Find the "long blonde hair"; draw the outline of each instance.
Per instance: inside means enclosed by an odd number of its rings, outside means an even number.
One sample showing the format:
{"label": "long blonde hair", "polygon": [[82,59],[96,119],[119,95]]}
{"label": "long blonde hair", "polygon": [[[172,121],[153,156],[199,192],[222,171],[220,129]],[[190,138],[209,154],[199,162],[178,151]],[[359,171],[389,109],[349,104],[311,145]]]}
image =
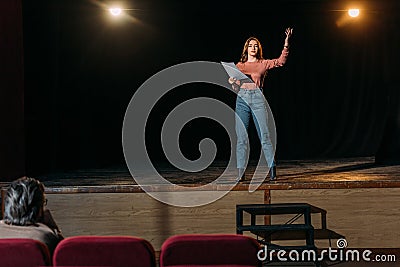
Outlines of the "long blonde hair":
{"label": "long blonde hair", "polygon": [[256,56],[256,57],[258,60],[263,59],[263,55],[262,48],[260,41],[256,38],[255,37],[251,37],[247,39],[244,45],[242,53],[240,60],[240,62],[244,63],[245,62],[248,60],[248,48],[250,41],[254,40],[256,41],[258,46],[258,50]]}

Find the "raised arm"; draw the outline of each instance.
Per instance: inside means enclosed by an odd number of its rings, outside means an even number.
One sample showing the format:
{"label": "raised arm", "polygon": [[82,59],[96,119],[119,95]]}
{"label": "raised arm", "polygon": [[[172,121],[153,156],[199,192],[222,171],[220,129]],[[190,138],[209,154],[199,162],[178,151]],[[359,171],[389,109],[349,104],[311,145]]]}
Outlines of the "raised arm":
{"label": "raised arm", "polygon": [[290,45],[289,40],[293,32],[293,28],[287,28],[285,31],[286,38],[285,39],[284,43],[284,47],[279,58],[273,59],[269,59],[265,60],[266,69],[269,69],[282,66],[286,63],[287,58],[289,51],[289,47]]}
{"label": "raised arm", "polygon": [[293,32],[293,28],[287,28],[285,31],[286,36],[284,44],[284,48],[289,48],[289,40]]}

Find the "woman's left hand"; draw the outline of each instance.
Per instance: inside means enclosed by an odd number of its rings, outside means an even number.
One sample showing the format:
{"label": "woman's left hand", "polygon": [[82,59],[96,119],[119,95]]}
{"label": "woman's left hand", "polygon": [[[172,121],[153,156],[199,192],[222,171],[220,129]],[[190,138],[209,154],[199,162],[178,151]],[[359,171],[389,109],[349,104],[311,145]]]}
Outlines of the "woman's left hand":
{"label": "woman's left hand", "polygon": [[286,36],[285,41],[285,46],[289,46],[289,39],[291,36],[293,32],[293,28],[286,28],[285,32]]}
{"label": "woman's left hand", "polygon": [[50,210],[46,209],[44,209],[43,213],[43,217],[41,221],[41,223],[45,224],[46,225],[50,228],[56,230],[57,232],[61,232],[51,213]]}

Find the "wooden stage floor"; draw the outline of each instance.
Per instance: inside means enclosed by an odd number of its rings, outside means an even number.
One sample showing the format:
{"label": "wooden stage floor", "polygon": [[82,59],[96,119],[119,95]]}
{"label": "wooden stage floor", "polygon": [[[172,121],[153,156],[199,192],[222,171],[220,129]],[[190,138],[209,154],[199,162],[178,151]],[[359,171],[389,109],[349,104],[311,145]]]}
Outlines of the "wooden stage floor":
{"label": "wooden stage floor", "polygon": [[[400,165],[375,165],[373,157],[362,157],[360,158],[349,158],[320,160],[295,160],[281,161],[277,163],[278,180],[271,182],[267,179],[257,190],[308,189],[335,189],[358,188],[400,188]],[[51,173],[34,177],[39,179],[45,184],[47,193],[69,193],[92,192],[143,192],[133,179],[126,167],[116,167],[103,169],[88,169],[65,172]],[[224,190],[229,184],[223,184],[212,183],[226,168],[225,162],[215,162],[205,170],[197,173],[184,172],[170,167],[157,166],[160,174],[174,184],[193,187],[211,183],[209,190]],[[233,189],[235,191],[248,191],[249,181],[238,183]],[[246,172],[251,175],[254,171],[255,165],[251,161]],[[154,183],[153,190],[165,190],[165,187],[161,188]],[[179,190],[177,186],[170,186],[167,190]],[[236,169],[232,169],[232,182],[236,174]]]}
{"label": "wooden stage floor", "polygon": [[[308,203],[328,211],[328,228],[343,235],[352,247],[367,248],[398,248],[399,232],[400,227],[399,216],[400,165],[375,166],[373,157],[354,158],[278,161],[278,180],[274,182],[265,181],[255,193],[248,193],[249,182],[238,183],[230,192],[220,199],[210,204],[191,208],[178,207],[157,201],[147,194],[137,185],[127,169],[122,167],[99,169],[89,169],[45,174],[34,177],[44,182],[49,201],[48,208],[52,210],[54,217],[66,236],[89,235],[135,235],[151,241],[155,249],[159,251],[165,239],[172,235],[191,233],[236,233],[235,208],[237,204]],[[210,183],[224,171],[225,165],[221,162],[217,162],[201,173],[189,173],[175,170],[171,168],[159,166],[162,175],[178,185],[197,186]],[[209,190],[224,190],[229,185],[213,183]],[[254,165],[250,163],[249,172],[254,171]],[[232,170],[232,178],[235,178],[236,170]],[[321,245],[326,245],[326,240],[320,240]],[[160,189],[155,183],[154,190]],[[287,221],[286,217],[277,219]],[[318,219],[315,226],[320,226]]]}

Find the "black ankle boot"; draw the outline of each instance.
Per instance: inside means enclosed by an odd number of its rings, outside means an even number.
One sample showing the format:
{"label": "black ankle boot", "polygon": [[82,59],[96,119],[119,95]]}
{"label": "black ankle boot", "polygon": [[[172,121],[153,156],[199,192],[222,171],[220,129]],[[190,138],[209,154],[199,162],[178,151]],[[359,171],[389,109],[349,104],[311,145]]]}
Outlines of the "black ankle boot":
{"label": "black ankle boot", "polygon": [[245,169],[241,168],[238,168],[238,175],[236,181],[239,182],[243,182],[245,179]]}
{"label": "black ankle boot", "polygon": [[271,168],[269,172],[270,176],[270,180],[273,181],[277,179],[276,174],[276,166],[275,166],[271,167]]}

